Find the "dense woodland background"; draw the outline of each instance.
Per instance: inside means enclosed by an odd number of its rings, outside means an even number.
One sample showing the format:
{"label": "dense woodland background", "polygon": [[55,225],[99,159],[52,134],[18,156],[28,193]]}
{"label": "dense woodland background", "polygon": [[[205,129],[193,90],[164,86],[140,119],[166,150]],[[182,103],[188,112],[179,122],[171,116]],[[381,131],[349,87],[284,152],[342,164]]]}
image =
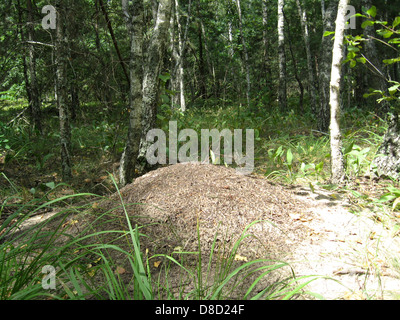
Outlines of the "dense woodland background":
{"label": "dense woodland background", "polygon": [[[172,0],[154,1],[49,1],[11,0],[0,3],[1,53],[0,68],[2,163],[10,166],[34,158],[39,171],[49,164],[66,182],[70,180],[85,157],[105,156],[109,162],[121,164],[118,175],[123,186],[145,170],[143,158],[146,148],[143,136],[152,128],[166,128],[169,120],[178,120],[178,128],[251,128],[256,130],[258,144],[258,168],[266,164],[261,158],[280,159],[292,169],[294,147],[272,148],[271,138],[288,134],[286,120],[302,119],[300,134],[324,138],[329,133],[330,117],[329,92],[335,24],[339,1],[288,0],[185,1]],[[396,23],[389,27],[399,14],[400,6],[397,2],[361,0],[350,2],[358,14],[348,11],[347,20],[353,24],[347,29],[344,50],[345,61],[341,73],[340,103],[342,119],[357,115],[379,117],[385,123],[387,113],[397,108],[393,87],[400,79],[400,70],[397,59]],[[57,11],[55,29],[42,27],[42,21],[50,11],[41,12],[44,5],[53,5]],[[21,141],[21,132],[14,131],[17,126],[27,140]],[[297,168],[311,163],[298,161]],[[272,170],[260,170],[266,175]],[[377,94],[369,96],[375,89]],[[313,161],[315,167],[321,163]],[[385,27],[381,21],[388,21]],[[228,119],[221,117],[221,111]]]}

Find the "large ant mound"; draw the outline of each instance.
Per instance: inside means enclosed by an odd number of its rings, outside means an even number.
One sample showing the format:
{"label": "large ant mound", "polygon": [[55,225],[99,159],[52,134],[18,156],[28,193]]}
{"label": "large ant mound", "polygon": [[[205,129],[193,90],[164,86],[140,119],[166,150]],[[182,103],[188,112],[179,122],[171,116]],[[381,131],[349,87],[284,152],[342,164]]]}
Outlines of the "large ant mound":
{"label": "large ant mound", "polygon": [[[307,206],[292,194],[289,189],[260,178],[238,174],[235,169],[200,163],[186,163],[164,167],[148,173],[138,178],[131,184],[121,189],[120,193],[129,216],[141,225],[148,225],[142,230],[151,242],[150,249],[152,253],[171,252],[177,247],[185,251],[198,251],[198,235],[199,233],[202,253],[208,254],[214,242],[220,244],[233,244],[243,233],[246,227],[251,226],[245,233],[253,235],[247,238],[240,251],[242,256],[248,255],[254,258],[276,257],[293,251],[296,245],[305,235],[305,228],[300,221],[290,218],[297,214],[307,215]],[[120,199],[117,193],[111,197],[110,202],[101,204],[102,209],[110,209]],[[111,212],[123,215],[123,209],[119,208]]]}

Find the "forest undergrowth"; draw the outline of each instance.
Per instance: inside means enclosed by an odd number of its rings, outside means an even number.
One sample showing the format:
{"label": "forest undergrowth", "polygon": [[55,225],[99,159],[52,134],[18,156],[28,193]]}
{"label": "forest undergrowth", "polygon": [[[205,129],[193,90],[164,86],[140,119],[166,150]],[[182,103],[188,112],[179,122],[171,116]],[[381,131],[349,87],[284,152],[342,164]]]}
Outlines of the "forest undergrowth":
{"label": "forest undergrowth", "polygon": [[[73,178],[68,184],[60,182],[60,159],[57,111],[51,106],[44,109],[46,124],[42,135],[35,133],[24,114],[20,114],[24,107],[22,103],[2,107],[3,114],[7,114],[0,123],[0,299],[153,299],[157,298],[180,299],[224,299],[224,290],[229,291],[241,280],[258,270],[265,276],[277,269],[291,267],[282,262],[250,261],[237,268],[232,265],[240,239],[233,247],[221,265],[222,274],[211,288],[206,285],[201,263],[190,270],[182,260],[166,257],[172,263],[181,266],[185,277],[195,278],[197,285],[189,294],[182,289],[178,296],[172,294],[167,287],[156,286],[169,281],[150,278],[149,265],[154,257],[148,257],[140,248],[141,228],[130,225],[127,218],[128,231],[116,231],[116,237],[126,237],[132,250],[127,252],[113,244],[85,244],[82,240],[100,235],[95,231],[90,231],[90,226],[76,237],[71,237],[62,245],[55,245],[61,236],[67,237],[63,228],[72,223],[67,216],[93,208],[99,199],[118,192],[117,176],[118,164],[124,145],[127,113],[124,108],[116,106],[111,112],[93,104],[84,105],[72,124]],[[158,115],[158,127],[168,132],[169,121],[177,121],[178,130],[189,128],[199,133],[201,129],[255,129],[255,173],[277,183],[303,185],[312,189],[318,187],[345,193],[351,198],[356,207],[372,207],[379,222],[389,221],[396,237],[400,228],[400,215],[399,210],[400,188],[397,181],[376,178],[370,165],[386,130],[386,121],[372,113],[356,110],[343,110],[342,126],[344,159],[348,182],[343,188],[329,184],[329,136],[316,130],[312,117],[307,114],[299,116],[297,109],[284,114],[261,105],[250,110],[239,106],[224,106],[216,101],[200,107],[191,107],[183,114],[165,107]],[[304,296],[306,284],[317,277],[298,279],[293,275],[256,294],[251,292],[258,279],[249,288],[243,299],[291,299]],[[56,230],[47,231],[44,225],[39,225],[28,233],[22,232],[13,235],[28,218],[53,211],[65,218]],[[135,275],[128,284],[134,288],[133,294],[122,281],[123,270],[117,270],[106,250],[116,250],[127,256]],[[43,289],[43,269],[47,265],[55,265],[60,286],[56,292]],[[92,280],[95,273],[100,273],[107,285],[96,287]],[[399,258],[393,260],[400,273]],[[217,253],[211,251],[208,264]],[[168,279],[168,266],[164,276]],[[186,285],[182,279],[182,288]]]}

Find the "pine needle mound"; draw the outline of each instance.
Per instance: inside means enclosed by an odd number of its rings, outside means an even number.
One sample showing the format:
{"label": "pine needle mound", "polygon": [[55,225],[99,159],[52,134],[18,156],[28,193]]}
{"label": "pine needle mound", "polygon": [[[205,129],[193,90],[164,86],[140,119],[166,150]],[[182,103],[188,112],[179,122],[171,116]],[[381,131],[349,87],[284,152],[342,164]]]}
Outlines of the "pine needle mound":
{"label": "pine needle mound", "polygon": [[[217,244],[226,246],[235,242],[242,234],[246,227],[255,221],[260,221],[249,228],[246,233],[255,235],[247,238],[239,251],[242,256],[252,258],[270,258],[294,251],[296,245],[305,235],[306,229],[299,221],[290,217],[297,214],[307,214],[307,206],[293,195],[289,188],[274,184],[262,178],[237,174],[235,169],[200,163],[184,163],[161,168],[150,172],[138,178],[131,184],[121,189],[120,192],[130,217],[137,223],[148,226],[141,231],[150,238],[151,244],[145,244],[152,253],[168,253],[179,247],[185,251],[198,251],[198,238],[197,227],[199,227],[201,249],[203,253],[209,254],[215,236],[217,235]],[[109,203],[103,203],[101,207],[109,209],[119,201],[119,196],[116,192],[111,198]],[[123,215],[123,211],[121,207],[112,212]]]}

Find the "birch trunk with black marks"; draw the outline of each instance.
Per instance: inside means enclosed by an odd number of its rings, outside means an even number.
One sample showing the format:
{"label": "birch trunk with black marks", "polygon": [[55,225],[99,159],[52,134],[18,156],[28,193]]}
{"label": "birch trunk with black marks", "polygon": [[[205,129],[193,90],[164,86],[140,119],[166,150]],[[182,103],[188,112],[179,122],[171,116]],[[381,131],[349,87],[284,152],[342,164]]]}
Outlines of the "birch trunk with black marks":
{"label": "birch trunk with black marks", "polygon": [[236,0],[236,4],[238,12],[239,24],[239,31],[240,33],[243,50],[243,57],[244,57],[243,61],[245,66],[246,76],[246,83],[247,85],[246,90],[246,94],[247,106],[249,109],[250,105],[250,95],[251,87],[250,72],[249,59],[248,52],[244,35],[243,28],[243,23],[241,7],[240,0]]}
{"label": "birch trunk with black marks", "polygon": [[[320,106],[317,119],[317,129],[322,132],[329,132],[330,115],[329,108],[330,80],[332,61],[332,48],[333,44],[332,39],[333,35],[325,36],[323,35],[321,43],[321,49],[319,63],[319,90]],[[326,9],[322,7],[324,13],[323,20],[324,27],[323,32],[335,30],[335,19],[337,12],[337,1],[331,1]]]}
{"label": "birch trunk with black marks", "polygon": [[172,35],[171,39],[172,43],[172,51],[174,59],[174,65],[172,66],[171,85],[172,89],[175,93],[172,99],[174,106],[178,106],[182,112],[186,112],[185,86],[184,79],[184,67],[183,67],[185,48],[186,44],[189,25],[190,21],[191,7],[191,1],[189,1],[188,8],[188,16],[186,22],[185,30],[182,29],[180,10],[179,1],[175,0],[174,15],[172,21],[176,22],[177,32],[175,32],[175,23],[172,26]]}
{"label": "birch trunk with black marks", "polygon": [[68,96],[67,65],[68,52],[66,52],[68,41],[65,30],[64,17],[65,8],[61,5],[63,1],[57,1],[56,10],[57,10],[56,39],[55,53],[56,61],[56,81],[57,103],[59,111],[60,137],[61,157],[62,177],[63,181],[68,181],[72,178],[71,159],[71,131],[68,107]]}
{"label": "birch trunk with black marks", "polygon": [[272,75],[270,57],[270,44],[268,32],[268,6],[270,5],[269,0],[262,0],[263,32],[263,59],[265,74],[266,74],[265,78],[265,82],[268,92],[272,92]]}
{"label": "birch trunk with black marks", "polygon": [[143,59],[143,28],[144,8],[142,0],[135,0],[130,5],[128,0],[122,0],[122,7],[124,19],[126,23],[127,29],[130,36],[130,52],[129,75],[130,90],[129,93],[129,117],[128,134],[125,147],[121,159],[119,173],[120,184],[123,186],[131,182],[135,175],[136,162],[138,157],[142,131],[141,127],[142,109],[142,103]]}
{"label": "birch trunk with black marks", "polygon": [[285,46],[284,23],[284,12],[283,14],[284,6],[284,0],[278,0],[278,47],[279,69],[279,80],[278,101],[281,111],[287,111],[287,92],[286,71],[286,63]]}
{"label": "birch trunk with black marks", "polygon": [[341,66],[343,58],[343,45],[345,24],[346,8],[350,0],[340,0],[338,10],[336,22],[335,37],[333,48],[330,87],[330,101],[329,99],[331,113],[330,128],[331,167],[331,182],[335,184],[341,184],[345,179],[344,163],[342,149],[342,142],[340,128],[340,93],[341,71]]}
{"label": "birch trunk with black marks", "polygon": [[150,41],[144,69],[143,84],[142,118],[142,131],[139,155],[140,167],[139,171],[143,170],[147,164],[145,157],[150,143],[146,141],[146,136],[149,131],[154,128],[156,119],[157,107],[159,92],[159,77],[161,70],[166,45],[172,5],[172,0],[160,0],[158,6],[157,17],[153,32]]}

